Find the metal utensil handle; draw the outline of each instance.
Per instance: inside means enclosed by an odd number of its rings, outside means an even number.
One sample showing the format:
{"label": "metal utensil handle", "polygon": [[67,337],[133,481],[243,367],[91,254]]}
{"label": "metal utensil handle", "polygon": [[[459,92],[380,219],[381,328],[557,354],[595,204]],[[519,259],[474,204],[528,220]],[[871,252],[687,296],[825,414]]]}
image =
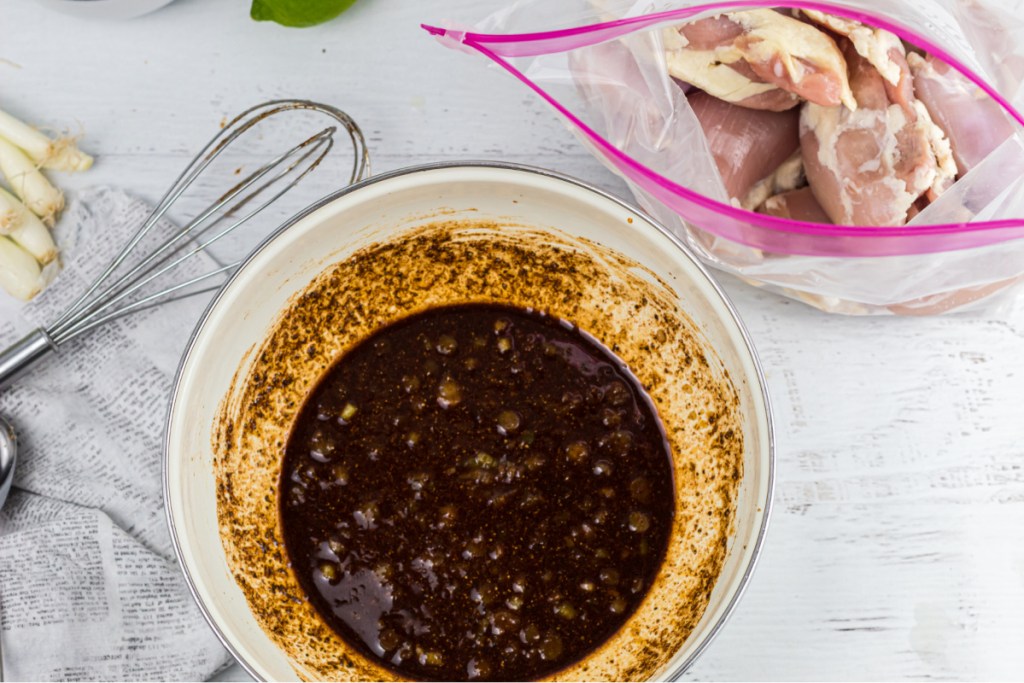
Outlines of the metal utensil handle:
{"label": "metal utensil handle", "polygon": [[17,377],[40,359],[58,348],[45,330],[40,328],[32,332],[19,341],[0,353],[0,388],[6,387]]}
{"label": "metal utensil handle", "polygon": [[[13,471],[15,466],[17,453],[17,438],[13,428],[0,416],[0,507],[1,509],[8,496],[13,480]],[[0,676],[2,676],[2,651],[0,651]]]}

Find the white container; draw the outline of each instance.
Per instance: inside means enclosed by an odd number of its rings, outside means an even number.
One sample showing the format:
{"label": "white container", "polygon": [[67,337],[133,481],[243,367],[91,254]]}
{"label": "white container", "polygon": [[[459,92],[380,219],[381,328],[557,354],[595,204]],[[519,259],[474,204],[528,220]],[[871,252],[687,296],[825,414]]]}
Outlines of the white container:
{"label": "white container", "polygon": [[[266,680],[294,680],[296,675],[287,658],[260,628],[229,571],[218,530],[211,436],[220,402],[251,348],[260,343],[291,296],[303,290],[326,266],[325,257],[342,258],[362,246],[367,233],[337,227],[374,225],[373,241],[385,240],[404,231],[417,218],[446,208],[445,218],[491,218],[520,225],[558,226],[564,233],[593,240],[645,265],[671,286],[685,312],[727,369],[739,396],[745,451],[734,528],[725,561],[703,616],[682,647],[657,677],[675,680],[703,650],[731,612],[750,576],[767,527],[773,482],[774,446],[768,399],[761,371],[747,335],[730,303],[696,258],[667,230],[619,200],[579,182],[541,170],[492,164],[423,166],[376,177],[331,196],[278,230],[248,258],[209,307],[197,328],[180,366],[169,411],[165,442],[164,489],[171,535],[188,583],[204,615],[224,644],[252,676]],[[626,216],[633,222],[629,230],[623,229]]]}
{"label": "white container", "polygon": [[43,5],[51,9],[67,14],[92,19],[102,19],[117,20],[133,18],[149,13],[169,4],[174,0],[37,0]]}

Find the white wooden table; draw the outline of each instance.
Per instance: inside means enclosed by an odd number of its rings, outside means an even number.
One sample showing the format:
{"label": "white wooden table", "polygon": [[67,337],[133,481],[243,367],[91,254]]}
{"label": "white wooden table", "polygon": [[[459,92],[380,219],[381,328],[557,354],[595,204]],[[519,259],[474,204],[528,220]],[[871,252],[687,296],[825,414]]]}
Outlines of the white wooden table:
{"label": "white wooden table", "polygon": [[[778,483],[774,518],[758,570],[733,618],[688,676],[703,679],[1019,678],[1024,675],[1024,304],[998,315],[923,319],[855,319],[828,316],[727,279],[725,286],[741,311],[763,360],[776,410],[778,441]],[[68,189],[110,182],[153,201],[223,118],[265,98],[302,96],[346,108],[367,130],[377,171],[431,161],[480,158],[550,166],[624,195],[624,186],[584,152],[551,112],[509,78],[485,67],[483,61],[442,49],[418,30],[419,21],[448,18],[472,21],[502,4],[499,0],[361,0],[343,19],[322,27],[298,31],[250,22],[243,0],[181,0],[148,18],[124,23],[88,23],[53,14],[27,0],[4,0],[0,49],[0,65],[2,105],[38,123],[60,127],[78,121],[87,133],[83,145],[99,155],[93,173],[59,181]]]}

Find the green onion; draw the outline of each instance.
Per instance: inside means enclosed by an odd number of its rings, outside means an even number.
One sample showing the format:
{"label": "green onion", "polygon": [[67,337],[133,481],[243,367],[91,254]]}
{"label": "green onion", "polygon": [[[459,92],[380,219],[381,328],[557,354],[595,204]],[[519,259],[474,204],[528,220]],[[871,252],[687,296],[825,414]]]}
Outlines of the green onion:
{"label": "green onion", "polygon": [[5,139],[0,138],[0,172],[5,176],[15,193],[27,207],[47,224],[52,226],[64,205],[64,196],[43,175],[32,160],[21,150]]}
{"label": "green onion", "polygon": [[58,250],[48,229],[38,217],[30,211],[14,196],[0,188],[0,235],[7,235],[35,258],[43,266],[55,260],[58,254]]}
{"label": "green onion", "polygon": [[15,298],[24,301],[30,300],[42,290],[42,275],[40,267],[34,257],[13,241],[6,237],[0,237],[0,286]]}
{"label": "green onion", "polygon": [[76,147],[74,137],[61,137],[53,140],[41,132],[0,109],[0,136],[25,152],[35,166],[60,171],[84,171],[92,167],[93,159]]}

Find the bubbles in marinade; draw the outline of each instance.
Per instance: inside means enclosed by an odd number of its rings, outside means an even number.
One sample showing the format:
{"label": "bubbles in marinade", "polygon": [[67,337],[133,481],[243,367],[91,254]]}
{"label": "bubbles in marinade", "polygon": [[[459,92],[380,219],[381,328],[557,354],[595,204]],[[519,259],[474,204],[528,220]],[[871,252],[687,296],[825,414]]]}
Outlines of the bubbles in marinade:
{"label": "bubbles in marinade", "polygon": [[287,446],[280,491],[281,518],[286,547],[296,576],[322,618],[354,648],[402,676],[446,680],[523,680],[546,676],[579,660],[617,631],[642,600],[663,559],[673,518],[672,458],[652,404],[627,368],[609,351],[570,324],[538,312],[487,304],[469,304],[426,310],[376,332],[345,355],[326,374],[302,408]]}

